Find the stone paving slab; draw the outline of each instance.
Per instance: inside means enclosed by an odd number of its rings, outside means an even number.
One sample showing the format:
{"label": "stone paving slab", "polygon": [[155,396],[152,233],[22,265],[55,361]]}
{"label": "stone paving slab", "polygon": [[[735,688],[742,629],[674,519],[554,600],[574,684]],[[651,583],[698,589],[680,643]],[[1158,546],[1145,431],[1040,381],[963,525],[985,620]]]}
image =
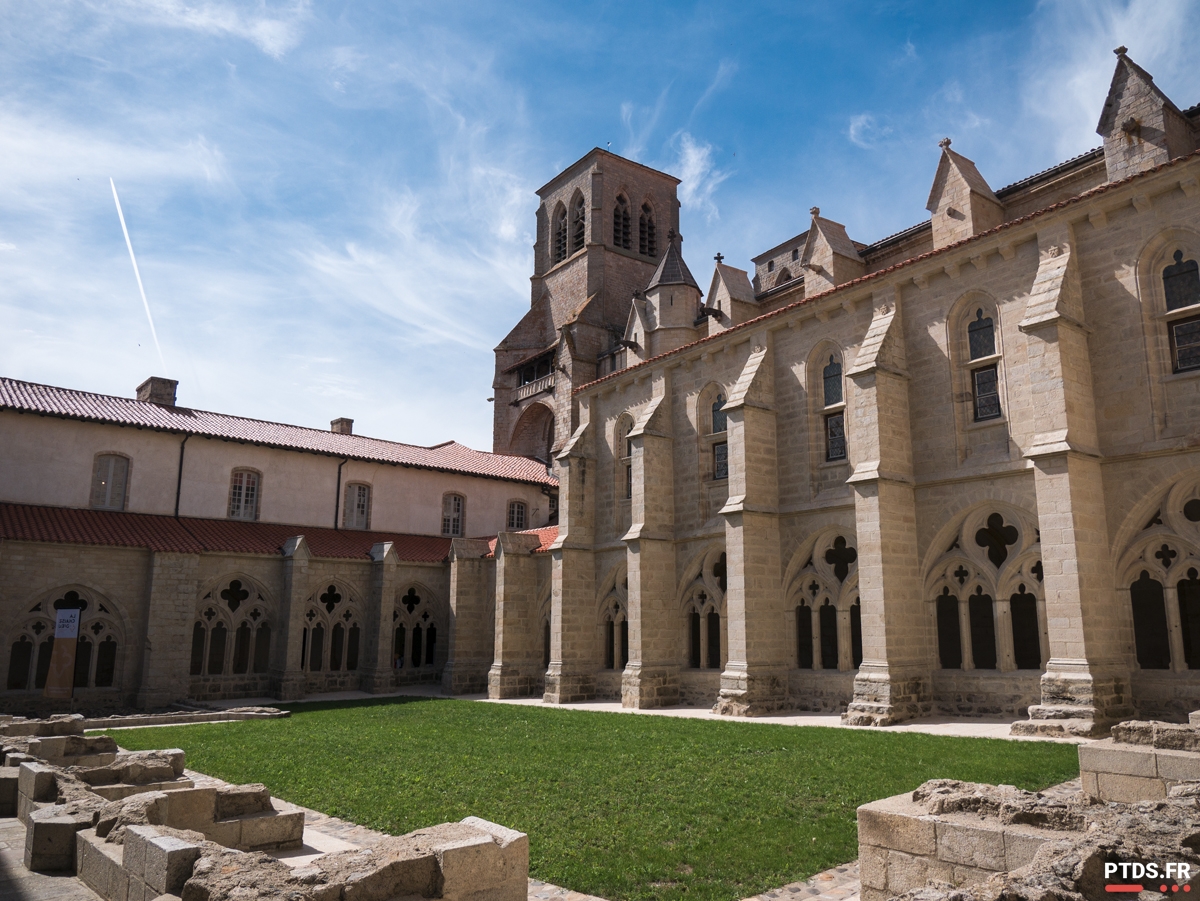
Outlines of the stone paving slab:
{"label": "stone paving slab", "polygon": [[858,901],[860,893],[859,865],[857,860],[829,869],[806,880],[794,883],[753,896],[745,901],[819,901]]}

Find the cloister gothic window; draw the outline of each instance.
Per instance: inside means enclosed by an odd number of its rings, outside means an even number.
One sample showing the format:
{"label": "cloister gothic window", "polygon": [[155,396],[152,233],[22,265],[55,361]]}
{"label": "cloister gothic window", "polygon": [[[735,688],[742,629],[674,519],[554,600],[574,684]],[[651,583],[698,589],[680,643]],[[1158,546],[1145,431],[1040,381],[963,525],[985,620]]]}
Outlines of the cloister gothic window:
{"label": "cloister gothic window", "polygon": [[202,597],[192,629],[189,674],[193,676],[219,676],[255,674],[265,674],[269,671],[272,634],[268,612],[272,607],[254,584],[239,578],[221,580]]}
{"label": "cloister gothic window", "polygon": [[1028,519],[1012,511],[980,508],[968,513],[946,541],[946,550],[935,561],[927,573],[926,584],[932,600],[930,612],[936,634],[939,665],[944,669],[985,670],[1041,670],[1048,658],[1048,638],[1038,531]]}
{"label": "cloister gothic window", "polygon": [[623,194],[618,196],[613,211],[613,242],[614,246],[627,250],[631,249],[631,218],[628,201]]}
{"label": "cloister gothic window", "polygon": [[796,664],[799,669],[844,670],[858,669],[863,657],[861,621],[861,606],[858,595],[857,552],[850,539],[833,529],[816,536],[802,564],[789,567],[788,593],[794,603]]}
{"label": "cloister gothic window", "polygon": [[1127,602],[1134,639],[1134,657],[1138,668],[1148,670],[1200,670],[1200,483],[1193,477],[1175,485],[1162,500],[1160,506],[1121,556],[1118,573],[1128,593]]}
{"label": "cloister gothic window", "polygon": [[358,670],[362,632],[359,605],[348,589],[336,584],[327,584],[308,598],[301,635],[301,668],[311,673],[325,672],[354,671]]}
{"label": "cloister gothic window", "polygon": [[393,612],[393,668],[399,675],[405,672],[424,670],[432,672],[438,663],[439,639],[439,625],[445,622],[442,606],[428,589],[420,586],[410,586],[398,595]]}
{"label": "cloister gothic window", "polygon": [[63,609],[76,609],[80,611],[73,684],[75,688],[120,688],[119,670],[124,643],[122,622],[112,602],[81,589],[59,590],[49,594],[29,607],[24,619],[11,634],[14,638],[9,646],[8,670],[6,688],[11,691],[41,690],[45,687],[53,651],[55,611]]}
{"label": "cloister gothic window", "polygon": [[726,665],[728,653],[727,624],[725,601],[727,586],[727,554],[719,546],[710,548],[693,560],[684,576],[685,587],[682,592],[683,646],[683,662],[689,669],[721,671]]}
{"label": "cloister gothic window", "polygon": [[624,670],[629,660],[629,625],[624,593],[613,592],[603,604],[602,613],[604,668],[610,670]]}
{"label": "cloister gothic window", "polygon": [[90,505],[94,509],[119,511],[125,509],[130,461],[126,456],[117,454],[98,454],[94,461],[90,497]]}

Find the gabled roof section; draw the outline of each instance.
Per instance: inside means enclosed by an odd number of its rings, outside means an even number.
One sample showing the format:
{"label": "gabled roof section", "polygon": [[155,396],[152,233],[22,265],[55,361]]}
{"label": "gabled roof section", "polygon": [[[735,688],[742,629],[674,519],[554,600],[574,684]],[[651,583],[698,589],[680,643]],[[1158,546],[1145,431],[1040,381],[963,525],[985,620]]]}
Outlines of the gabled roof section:
{"label": "gabled roof section", "polygon": [[937,209],[937,205],[952,170],[958,174],[967,185],[969,190],[999,204],[999,200],[977,168],[974,162],[950,149],[948,137],[942,146],[942,153],[927,202],[926,209],[932,212]]}
{"label": "gabled roof section", "polygon": [[341,530],[294,525],[209,519],[0,503],[0,540],[133,548],[172,553],[222,553],[279,556],[287,539],[303,534],[314,557],[323,558],[369,560],[371,546],[381,542],[392,542],[399,560],[410,562],[440,563],[449,555],[451,538],[371,531]]}
{"label": "gabled roof section", "polygon": [[862,259],[855,244],[849,238],[844,225],[820,216],[819,208],[813,207],[811,211],[812,221],[801,260],[802,267],[812,262],[813,252],[818,248],[818,236],[830,249],[835,254],[860,262]]}
{"label": "gabled roof section", "polygon": [[558,485],[554,476],[547,474],[545,465],[535,459],[477,451],[453,441],[431,447],[416,446],[358,435],[345,434],[192,409],[31,383],[0,377],[0,410],[199,436],[394,465],[543,485]]}
{"label": "gabled roof section", "polygon": [[1106,136],[1112,132],[1115,126],[1115,120],[1120,108],[1121,100],[1130,80],[1141,82],[1166,108],[1183,117],[1183,114],[1178,108],[1154,83],[1153,77],[1128,57],[1126,48],[1120,46],[1115,52],[1118,58],[1109,89],[1096,130],[1099,135]]}
{"label": "gabled roof section", "polygon": [[669,236],[667,249],[659,263],[655,272],[645,290],[649,291],[661,285],[688,285],[699,291],[699,287],[683,259],[677,244],[677,238],[672,231]]}
{"label": "gabled roof section", "polygon": [[731,299],[748,303],[755,303],[754,291],[747,272],[743,270],[717,262],[715,267],[708,295],[710,302],[717,296],[722,285]]}

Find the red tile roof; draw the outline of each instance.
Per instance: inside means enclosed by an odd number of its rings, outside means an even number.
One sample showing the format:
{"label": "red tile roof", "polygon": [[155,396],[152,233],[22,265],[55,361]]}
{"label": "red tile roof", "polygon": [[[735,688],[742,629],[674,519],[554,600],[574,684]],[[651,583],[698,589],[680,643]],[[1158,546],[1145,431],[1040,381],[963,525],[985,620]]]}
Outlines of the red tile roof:
{"label": "red tile roof", "polygon": [[282,524],[231,521],[157,515],[0,503],[0,540],[59,543],[148,549],[152,551],[187,553],[231,553],[261,555],[281,555],[284,541],[298,535],[305,536],[311,554],[316,558],[369,559],[370,548],[377,543],[391,541],[400,561],[438,563],[448,558],[451,538],[371,531],[341,530]]}
{"label": "red tile roof", "polygon": [[[540,542],[538,547],[534,549],[531,553],[546,553],[552,544],[557,540],[559,529],[558,525],[551,525],[539,529],[523,530],[518,534],[530,534],[538,536]],[[498,537],[491,537],[488,546],[489,550],[488,557],[494,557]]]}
{"label": "red tile roof", "polygon": [[26,413],[203,436],[361,460],[542,485],[557,485],[557,480],[547,472],[544,463],[530,458],[477,451],[453,441],[426,448],[358,435],[344,434],[191,409],[38,384],[0,377],[0,409]]}
{"label": "red tile roof", "polygon": [[1009,229],[1108,192],[1150,175],[1200,158],[1200,149],[1188,154],[1118,180],[1102,184],[1074,196],[932,251],[926,252],[804,298],[721,331],[662,353],[574,388],[572,392],[573,396],[592,389],[599,384],[622,378],[637,370],[654,365],[664,359],[685,353],[700,345],[727,339],[735,332],[754,329],[766,321],[793,312],[800,307],[840,292],[844,292],[934,257],[945,255],[961,250],[966,246],[984,240]]}

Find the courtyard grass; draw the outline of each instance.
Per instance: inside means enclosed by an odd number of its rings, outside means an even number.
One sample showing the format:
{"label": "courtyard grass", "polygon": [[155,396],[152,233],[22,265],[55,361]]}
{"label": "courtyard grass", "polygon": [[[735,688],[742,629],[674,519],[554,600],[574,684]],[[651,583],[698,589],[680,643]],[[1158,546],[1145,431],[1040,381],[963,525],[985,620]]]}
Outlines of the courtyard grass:
{"label": "courtyard grass", "polygon": [[432,699],[382,699],[355,703],[294,705],[290,719],[121,731],[113,735],[124,748],[145,749],[177,746],[186,750],[189,767],[235,783],[263,782],[277,797],[392,834],[474,815],[529,833],[533,877],[615,901],[690,899],[732,901],[800,879],[857,857],[855,809],[864,802],[911,790],[929,778],[945,777],[1039,789],[1078,775],[1076,747],[1069,745],[652,717]]}

